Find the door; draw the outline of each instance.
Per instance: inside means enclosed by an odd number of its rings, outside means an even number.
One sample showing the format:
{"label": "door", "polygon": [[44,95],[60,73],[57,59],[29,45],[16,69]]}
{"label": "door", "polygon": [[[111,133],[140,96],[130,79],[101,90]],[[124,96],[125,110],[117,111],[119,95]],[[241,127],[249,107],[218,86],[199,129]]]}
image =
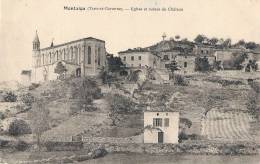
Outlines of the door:
{"label": "door", "polygon": [[158,132],[158,143],[163,143],[163,132]]}

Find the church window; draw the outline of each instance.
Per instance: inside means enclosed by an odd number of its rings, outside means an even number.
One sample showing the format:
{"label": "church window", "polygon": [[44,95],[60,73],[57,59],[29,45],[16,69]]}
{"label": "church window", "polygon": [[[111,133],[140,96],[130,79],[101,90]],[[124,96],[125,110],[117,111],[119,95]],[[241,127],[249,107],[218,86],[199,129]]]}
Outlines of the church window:
{"label": "church window", "polygon": [[78,64],[80,64],[81,60],[81,48],[79,46],[78,51]]}
{"label": "church window", "polygon": [[78,49],[79,48],[75,47],[74,46],[75,58],[74,62],[77,63],[78,63]]}
{"label": "church window", "polygon": [[59,54],[57,49],[56,53],[57,61],[59,60]]}
{"label": "church window", "polygon": [[45,58],[43,53],[42,55],[42,60],[43,66],[45,63]]}
{"label": "church window", "polygon": [[89,45],[88,50],[88,64],[91,64],[91,47]]}
{"label": "church window", "polygon": [[53,62],[52,61],[52,56],[50,52],[49,54],[49,63]]}
{"label": "church window", "polygon": [[100,52],[101,54],[101,51],[99,47],[98,49],[98,65],[100,65],[101,56]]}
{"label": "church window", "polygon": [[74,58],[73,53],[73,47],[71,47],[71,60],[72,62]]}
{"label": "church window", "polygon": [[63,59],[66,60],[66,56],[65,49],[63,49]]}

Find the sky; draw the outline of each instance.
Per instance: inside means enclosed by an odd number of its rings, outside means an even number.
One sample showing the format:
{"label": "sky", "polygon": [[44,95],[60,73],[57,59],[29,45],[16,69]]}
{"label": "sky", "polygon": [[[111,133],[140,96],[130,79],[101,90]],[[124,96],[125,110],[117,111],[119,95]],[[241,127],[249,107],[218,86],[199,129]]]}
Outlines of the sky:
{"label": "sky", "polygon": [[[54,44],[59,44],[74,40],[91,36],[105,41],[107,52],[115,54],[120,51],[130,48],[150,46],[162,40],[162,34],[166,32],[167,38],[177,35],[192,40],[199,34],[203,34],[209,37],[227,38],[231,38],[233,42],[243,39],[247,41],[252,41],[260,43],[260,0],[171,0],[105,0],[47,0],[0,0],[0,21],[0,81],[16,80],[20,80],[20,73],[22,69],[30,69],[31,65],[32,47],[32,41],[37,29],[42,48],[50,46],[52,39],[54,39]],[[167,9],[171,7],[183,8],[183,11],[178,12],[168,11],[133,11],[129,10],[119,11],[70,11],[64,10],[64,6],[87,7],[114,7],[127,9],[136,8],[160,8],[164,7]]]}

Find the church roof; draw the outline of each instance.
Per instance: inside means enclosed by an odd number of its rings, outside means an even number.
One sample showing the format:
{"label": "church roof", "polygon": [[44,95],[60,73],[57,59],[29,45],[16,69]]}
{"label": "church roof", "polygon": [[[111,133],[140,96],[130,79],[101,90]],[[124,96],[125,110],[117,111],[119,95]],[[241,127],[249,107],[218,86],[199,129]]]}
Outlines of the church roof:
{"label": "church roof", "polygon": [[88,38],[84,38],[72,41],[60,44],[51,46],[49,47],[43,48],[40,50],[46,50],[59,47],[74,43],[86,40],[92,40],[105,43],[105,42],[106,41],[95,38],[91,37],[86,37]]}
{"label": "church roof", "polygon": [[40,42],[39,39],[37,31],[36,30],[36,34],[34,39],[33,42]]}

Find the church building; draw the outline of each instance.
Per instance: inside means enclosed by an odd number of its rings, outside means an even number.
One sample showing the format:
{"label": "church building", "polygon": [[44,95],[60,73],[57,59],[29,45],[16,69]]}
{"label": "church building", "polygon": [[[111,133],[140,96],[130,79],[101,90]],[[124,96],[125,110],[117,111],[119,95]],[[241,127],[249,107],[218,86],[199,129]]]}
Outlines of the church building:
{"label": "church building", "polygon": [[105,41],[98,39],[90,37],[72,41],[65,43],[57,45],[53,45],[53,41],[50,47],[40,49],[40,41],[36,30],[36,35],[33,41],[32,66],[32,71],[31,78],[32,82],[40,82],[50,80],[55,80],[60,78],[71,77],[89,76],[93,76],[97,75],[100,71],[106,64],[106,56]]}

